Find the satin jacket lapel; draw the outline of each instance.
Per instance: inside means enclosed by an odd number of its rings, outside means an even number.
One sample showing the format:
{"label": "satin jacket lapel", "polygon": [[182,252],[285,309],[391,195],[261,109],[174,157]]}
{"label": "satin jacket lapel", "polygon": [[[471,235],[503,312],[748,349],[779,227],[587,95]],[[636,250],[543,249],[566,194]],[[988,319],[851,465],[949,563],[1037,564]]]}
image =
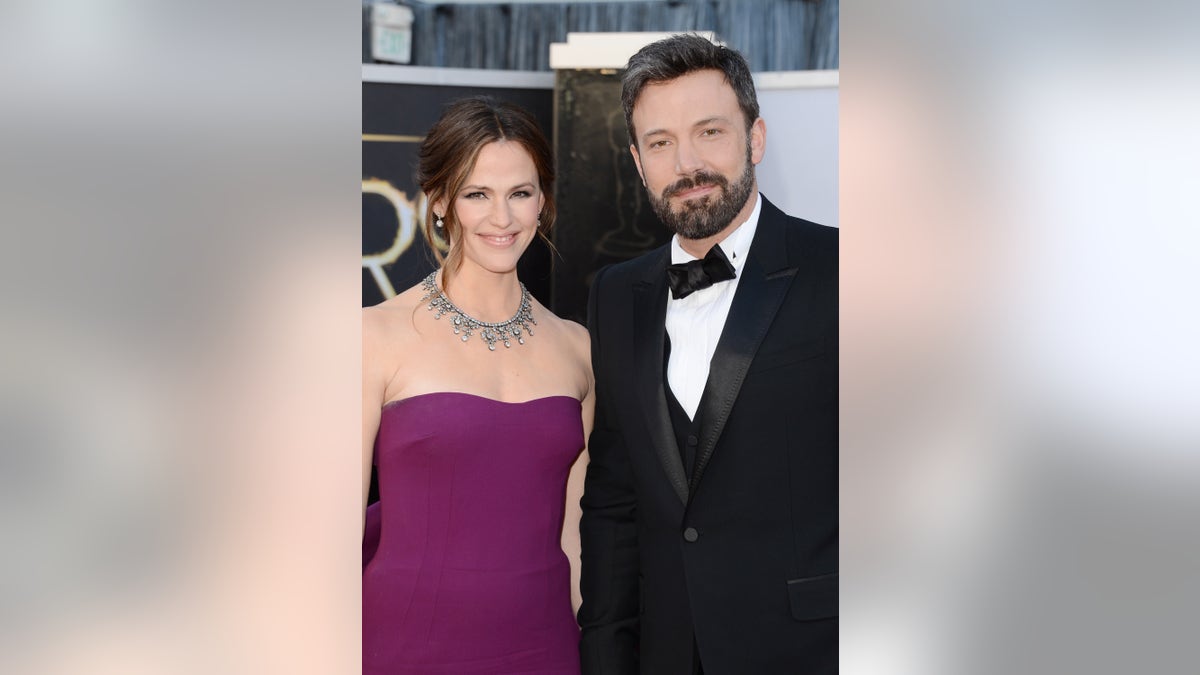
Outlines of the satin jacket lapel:
{"label": "satin jacket lapel", "polygon": [[634,333],[635,362],[637,366],[638,393],[652,442],[674,491],[685,505],[688,499],[688,483],[668,410],[663,378],[664,369],[665,321],[667,298],[667,281],[665,269],[669,259],[669,249],[665,249],[659,261],[652,265],[647,276],[635,283],[633,289]]}
{"label": "satin jacket lapel", "polygon": [[694,492],[712,455],[737,398],[747,371],[797,272],[797,267],[788,264],[786,232],[779,219],[783,214],[764,199],[760,221],[720,339],[711,362],[709,376],[698,409],[701,422],[696,468],[689,484],[689,491]]}

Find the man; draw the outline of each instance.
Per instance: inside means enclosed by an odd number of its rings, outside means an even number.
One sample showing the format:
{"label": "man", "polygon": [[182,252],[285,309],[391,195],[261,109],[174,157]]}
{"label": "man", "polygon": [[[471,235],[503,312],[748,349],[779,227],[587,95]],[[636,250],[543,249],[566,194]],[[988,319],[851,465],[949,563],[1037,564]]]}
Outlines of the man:
{"label": "man", "polygon": [[838,448],[837,443],[837,230],[787,216],[758,194],[754,168],[764,157],[766,134],[747,63],[738,53],[696,36],[677,36],[647,46],[632,57],[623,76],[622,97],[633,157],[658,217],[675,233],[669,246],[600,271],[593,284],[588,312],[598,399],[582,508],[581,654],[583,673],[723,674],[828,673],[837,671]]}

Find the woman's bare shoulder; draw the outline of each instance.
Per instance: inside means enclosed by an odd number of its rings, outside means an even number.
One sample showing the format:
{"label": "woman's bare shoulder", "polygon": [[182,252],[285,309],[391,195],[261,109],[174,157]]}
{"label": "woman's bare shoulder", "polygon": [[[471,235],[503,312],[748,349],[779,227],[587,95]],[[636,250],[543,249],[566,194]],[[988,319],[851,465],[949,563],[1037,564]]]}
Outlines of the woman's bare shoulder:
{"label": "woman's bare shoulder", "polygon": [[585,360],[590,361],[590,335],[587,328],[575,321],[568,319],[561,319],[571,342],[576,351],[582,355]]}
{"label": "woman's bare shoulder", "polygon": [[578,366],[578,374],[579,398],[582,400],[587,398],[594,386],[594,378],[592,370],[590,336],[588,330],[580,324],[572,320],[558,318],[566,346],[572,360]]}
{"label": "woman's bare shoulder", "polygon": [[414,325],[415,316],[425,292],[417,285],[376,305],[363,308],[362,313],[364,347],[376,341],[393,342],[411,337],[415,334]]}
{"label": "woman's bare shoulder", "polygon": [[551,329],[555,335],[572,354],[586,363],[590,363],[590,337],[586,328],[574,320],[561,318],[542,305],[538,302],[539,315],[539,322],[546,324],[546,328]]}

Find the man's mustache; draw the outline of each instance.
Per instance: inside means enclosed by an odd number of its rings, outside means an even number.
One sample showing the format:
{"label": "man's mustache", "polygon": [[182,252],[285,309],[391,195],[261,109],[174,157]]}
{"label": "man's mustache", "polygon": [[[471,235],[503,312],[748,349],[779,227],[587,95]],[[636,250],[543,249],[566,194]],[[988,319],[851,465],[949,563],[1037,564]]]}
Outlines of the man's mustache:
{"label": "man's mustache", "polygon": [[664,189],[662,198],[665,199],[672,197],[680,193],[700,187],[715,186],[726,190],[728,181],[722,174],[700,171],[691,176],[683,178],[670,185]]}

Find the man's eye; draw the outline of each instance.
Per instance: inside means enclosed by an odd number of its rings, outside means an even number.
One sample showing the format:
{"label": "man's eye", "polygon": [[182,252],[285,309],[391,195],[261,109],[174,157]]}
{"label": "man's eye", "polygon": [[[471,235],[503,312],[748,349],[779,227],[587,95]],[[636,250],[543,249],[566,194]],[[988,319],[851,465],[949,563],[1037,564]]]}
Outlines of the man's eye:
{"label": "man's eye", "polygon": [[708,136],[715,136],[720,134],[721,132],[719,129],[711,128],[703,130],[703,135]]}
{"label": "man's eye", "polygon": [[650,148],[655,149],[663,147],[669,142],[665,140],[658,140],[660,141],[655,141],[650,144]]}

